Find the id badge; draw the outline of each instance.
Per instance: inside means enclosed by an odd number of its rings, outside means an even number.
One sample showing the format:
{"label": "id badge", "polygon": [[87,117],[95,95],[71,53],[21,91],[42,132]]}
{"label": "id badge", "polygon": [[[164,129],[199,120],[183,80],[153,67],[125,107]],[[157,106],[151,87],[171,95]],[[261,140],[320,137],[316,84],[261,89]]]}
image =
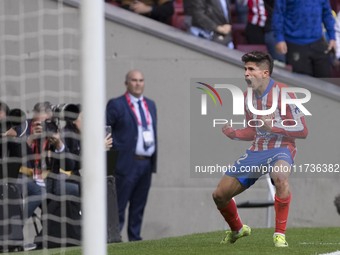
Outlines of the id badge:
{"label": "id badge", "polygon": [[154,139],[151,131],[149,130],[144,130],[143,133],[143,140],[146,146],[148,146],[148,147],[154,144]]}
{"label": "id badge", "polygon": [[42,176],[42,170],[38,168],[34,168],[33,171],[33,179],[36,180],[43,179]]}

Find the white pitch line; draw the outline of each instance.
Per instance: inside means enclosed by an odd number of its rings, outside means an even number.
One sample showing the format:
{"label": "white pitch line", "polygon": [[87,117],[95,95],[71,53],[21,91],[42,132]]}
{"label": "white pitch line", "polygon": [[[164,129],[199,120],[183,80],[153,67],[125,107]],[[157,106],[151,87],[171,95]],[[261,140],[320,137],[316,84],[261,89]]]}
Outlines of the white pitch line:
{"label": "white pitch line", "polygon": [[321,255],[340,255],[340,251],[336,251],[334,252],[328,253],[318,254]]}
{"label": "white pitch line", "polygon": [[340,245],[340,241],[339,243],[325,242],[321,242],[317,243],[313,242],[301,242],[298,244],[303,245]]}

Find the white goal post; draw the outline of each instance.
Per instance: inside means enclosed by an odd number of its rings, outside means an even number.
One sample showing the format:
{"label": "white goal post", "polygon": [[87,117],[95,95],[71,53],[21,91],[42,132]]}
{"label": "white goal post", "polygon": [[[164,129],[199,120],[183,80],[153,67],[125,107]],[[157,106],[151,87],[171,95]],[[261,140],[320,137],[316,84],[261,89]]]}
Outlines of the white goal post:
{"label": "white goal post", "polygon": [[104,128],[105,94],[104,35],[104,1],[83,0],[81,4],[81,19],[82,43],[81,66],[83,97],[82,101],[84,117],[84,130],[82,135],[83,147],[83,159],[82,163],[84,172],[83,177],[83,249],[85,255],[101,254],[106,254],[106,184],[105,180],[106,174],[104,160],[104,149],[103,142],[104,132]]}

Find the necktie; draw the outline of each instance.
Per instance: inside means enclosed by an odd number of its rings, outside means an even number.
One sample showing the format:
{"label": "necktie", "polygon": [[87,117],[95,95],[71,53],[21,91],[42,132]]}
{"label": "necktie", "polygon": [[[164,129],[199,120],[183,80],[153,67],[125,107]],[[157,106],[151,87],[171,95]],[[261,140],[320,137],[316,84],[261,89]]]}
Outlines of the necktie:
{"label": "necktie", "polygon": [[142,125],[142,126],[144,130],[147,129],[147,125],[146,118],[144,112],[144,111],[141,104],[141,100],[138,100],[139,111],[141,119]]}
{"label": "necktie", "polygon": [[[147,123],[143,108],[142,109],[141,100],[138,100],[138,106],[142,124],[143,130],[144,133],[144,130],[147,130]],[[145,142],[145,140],[144,143],[144,149],[145,151],[151,146],[148,146]],[[142,139],[144,140],[144,138]]]}

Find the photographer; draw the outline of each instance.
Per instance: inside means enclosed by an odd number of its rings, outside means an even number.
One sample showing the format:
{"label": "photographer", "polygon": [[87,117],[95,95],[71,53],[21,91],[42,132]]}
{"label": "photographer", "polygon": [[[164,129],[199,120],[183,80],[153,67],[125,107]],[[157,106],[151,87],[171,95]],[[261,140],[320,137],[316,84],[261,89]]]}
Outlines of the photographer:
{"label": "photographer", "polygon": [[73,175],[80,176],[80,162],[81,142],[80,144],[81,137],[80,130],[81,122],[80,105],[71,105],[72,109],[68,109],[65,119],[66,123],[65,128],[64,126],[62,134],[65,142],[66,147],[68,148],[69,154],[65,162],[65,169],[73,174]]}
{"label": "photographer", "polygon": [[[7,126],[7,119],[6,121],[7,115],[8,115],[10,110],[7,104],[0,102],[0,129],[1,137],[6,136],[8,131]],[[16,134],[15,135],[16,137]]]}
{"label": "photographer", "polygon": [[[53,248],[63,246],[80,245],[81,235],[81,211],[80,188],[80,181],[79,174],[76,170],[77,168],[75,163],[79,162],[79,155],[75,155],[73,151],[68,148],[66,137],[63,136],[63,132],[59,132],[60,122],[64,121],[68,122],[70,117],[69,110],[79,112],[77,105],[59,104],[51,106],[52,112],[52,123],[56,124],[57,130],[53,131],[53,127],[50,123],[45,121],[45,127],[48,139],[58,138],[57,140],[63,144],[63,150],[59,150],[58,145],[58,141],[55,145],[55,152],[53,157],[56,167],[52,167],[45,181],[48,194],[56,195],[59,197],[52,197],[43,213],[47,214],[51,217],[42,221],[42,230],[35,239],[35,242],[39,248]],[[53,218],[61,217],[61,220],[54,220]],[[79,142],[79,135],[74,139]],[[48,238],[44,238],[47,234]]]}
{"label": "photographer", "polygon": [[0,175],[1,179],[10,177],[11,178],[17,178],[22,159],[22,143],[22,138],[20,138],[23,134],[25,132],[25,128],[27,128],[27,123],[25,114],[19,109],[10,109],[6,103],[0,101],[0,157],[1,161],[0,168]]}
{"label": "photographer", "polygon": [[19,109],[14,109],[10,110],[10,109],[6,103],[0,101],[0,137],[20,137],[25,133],[27,126],[26,116],[24,112]]}
{"label": "photographer", "polygon": [[[7,140],[6,138],[11,137],[16,137],[17,135],[16,131],[12,128],[9,128],[8,125],[7,121],[7,117],[10,111],[8,105],[2,102],[0,102],[0,131],[1,143],[0,150],[1,160],[3,160],[8,156],[8,152],[9,152]],[[1,162],[1,169],[2,171],[3,162]],[[3,144],[6,143],[5,145]]]}
{"label": "photographer", "polygon": [[79,105],[71,104],[61,104],[55,106],[54,111],[55,115],[58,116],[59,121],[62,120],[66,122],[66,124],[61,133],[62,138],[64,142],[66,148],[63,154],[63,159],[65,159],[61,161],[60,169],[61,173],[59,178],[67,181],[67,194],[76,196],[80,198],[80,178],[79,180],[80,172],[79,174],[80,166],[80,132],[75,123],[80,123],[80,110]]}
{"label": "photographer", "polygon": [[22,194],[20,186],[18,183],[19,170],[23,161],[22,152],[23,148],[26,148],[25,141],[22,137],[27,128],[26,114],[19,109],[11,109],[4,102],[0,102],[0,168],[0,193],[1,197],[0,210],[0,218],[2,222],[0,225],[1,232],[0,241],[2,243],[9,243],[14,244],[7,248],[9,251],[13,251],[17,249],[23,249],[27,251],[35,248],[35,245],[29,244],[24,244],[23,226],[22,203]]}
{"label": "photographer", "polygon": [[[46,248],[75,245],[80,245],[81,237],[81,208],[80,191],[81,183],[80,172],[81,164],[80,160],[81,150],[81,143],[80,139],[81,127],[81,120],[82,116],[79,105],[71,104],[61,104],[52,107],[53,117],[58,119],[58,121],[64,121],[67,123],[60,134],[65,145],[65,149],[60,155],[60,165],[59,174],[53,174],[56,180],[57,185],[54,185],[54,190],[55,194],[63,194],[68,195],[60,197],[60,199],[49,202],[47,209],[47,213],[51,216],[57,217],[61,216],[66,219],[66,226],[62,227],[65,223],[62,221],[55,221],[49,218],[41,224],[46,227],[48,237],[46,245],[41,240],[42,235],[39,235],[36,241],[39,247],[46,246]],[[105,142],[108,147],[112,144],[112,140],[109,135],[105,141]],[[59,242],[56,238],[60,238],[64,239]],[[66,232],[61,231],[65,228]],[[61,192],[65,189],[65,193]],[[63,216],[61,211],[64,211]]]}
{"label": "photographer", "polygon": [[57,155],[64,151],[65,147],[60,137],[57,125],[52,122],[53,113],[49,101],[35,104],[33,111],[33,117],[29,122],[27,133],[27,161],[25,165],[21,167],[21,176],[24,184],[23,191],[23,196],[28,198],[28,202],[25,216],[28,218],[32,216],[35,209],[41,205],[41,202],[45,200],[47,191],[53,193],[54,187],[54,181],[49,179],[45,179],[49,174],[49,172],[55,173],[59,173],[60,158]]}
{"label": "photographer", "polygon": [[[70,155],[66,160],[66,169],[72,171],[72,174],[76,175],[80,175],[79,171],[81,168],[80,164],[81,144],[80,139],[82,123],[82,114],[81,110],[80,105],[75,105],[69,104],[65,110],[65,115],[64,113],[66,124],[62,132],[66,147]],[[106,150],[109,150],[112,146],[112,141],[111,132],[105,136],[104,142]]]}

